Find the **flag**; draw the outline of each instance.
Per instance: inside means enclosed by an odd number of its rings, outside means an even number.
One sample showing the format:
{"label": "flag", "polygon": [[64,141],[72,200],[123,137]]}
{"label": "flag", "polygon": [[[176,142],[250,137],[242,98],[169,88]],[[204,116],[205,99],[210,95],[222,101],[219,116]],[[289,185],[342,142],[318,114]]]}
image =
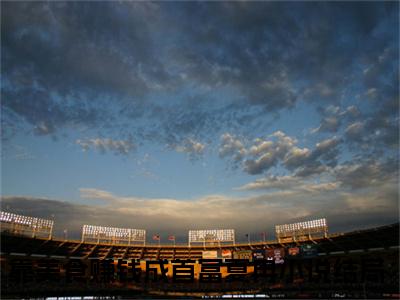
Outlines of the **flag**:
{"label": "flag", "polygon": [[265,242],[266,238],[266,232],[263,232],[261,233],[260,234],[262,238],[262,241]]}
{"label": "flag", "polygon": [[175,236],[174,235],[170,235],[169,237],[168,235],[168,240],[173,241],[175,241]]}
{"label": "flag", "polygon": [[158,235],[153,235],[153,240],[160,240],[160,235],[156,234]]}

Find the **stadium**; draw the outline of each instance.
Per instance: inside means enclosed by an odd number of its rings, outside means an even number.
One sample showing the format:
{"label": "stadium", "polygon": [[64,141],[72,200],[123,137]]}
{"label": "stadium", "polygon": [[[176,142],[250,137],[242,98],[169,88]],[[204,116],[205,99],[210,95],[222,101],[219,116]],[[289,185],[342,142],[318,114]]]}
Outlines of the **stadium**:
{"label": "stadium", "polygon": [[82,229],[82,241],[52,238],[53,221],[1,212],[1,293],[4,298],[89,296],[140,298],[173,298],[177,297],[206,298],[399,298],[399,223],[363,230],[328,234],[325,219],[276,226],[277,240],[253,243],[235,243],[232,237],[232,230],[215,230],[214,237],[207,231],[193,231],[189,233],[189,242],[202,242],[202,245],[145,245],[144,232],[138,231],[127,239],[123,233],[129,229],[85,225]]}
{"label": "stadium", "polygon": [[274,0],[160,1],[114,0],[92,1],[9,1],[0,1],[0,157],[1,298],[39,300],[215,298],[288,299],[400,299],[399,276],[399,176],[400,64],[399,55],[400,1],[281,1]]}

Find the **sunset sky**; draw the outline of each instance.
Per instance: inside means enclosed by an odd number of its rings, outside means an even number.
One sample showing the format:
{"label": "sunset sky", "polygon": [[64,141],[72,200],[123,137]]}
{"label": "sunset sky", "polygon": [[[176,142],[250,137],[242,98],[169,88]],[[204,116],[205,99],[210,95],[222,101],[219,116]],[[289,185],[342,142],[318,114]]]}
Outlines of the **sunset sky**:
{"label": "sunset sky", "polygon": [[399,2],[202,2],[1,2],[1,114],[2,150],[1,181],[2,209],[15,213],[54,219],[58,236],[67,227],[71,238],[78,238],[83,224],[146,229],[148,239],[157,232],[166,243],[168,234],[175,234],[179,241],[186,242],[188,229],[234,228],[237,240],[246,240],[245,234],[250,233],[253,241],[261,239],[258,233],[267,231],[267,238],[273,238],[274,225],[326,217],[330,232],[346,231],[393,223],[398,221],[399,129]]}

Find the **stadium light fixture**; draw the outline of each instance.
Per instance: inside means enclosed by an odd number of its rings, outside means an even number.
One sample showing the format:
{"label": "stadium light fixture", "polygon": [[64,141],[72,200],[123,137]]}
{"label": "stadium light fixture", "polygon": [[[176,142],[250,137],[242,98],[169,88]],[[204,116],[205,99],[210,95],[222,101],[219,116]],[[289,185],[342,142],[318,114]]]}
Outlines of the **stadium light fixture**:
{"label": "stadium light fixture", "polygon": [[294,240],[299,236],[308,236],[311,240],[311,234],[324,233],[324,236],[327,236],[328,226],[325,218],[321,218],[323,219],[319,219],[302,222],[294,223],[290,224],[276,225],[275,228],[277,237],[279,241],[283,238],[293,238]]}
{"label": "stadium light fixture", "polygon": [[109,227],[90,225],[83,225],[82,232],[82,242],[89,241],[96,241],[97,243],[102,242],[106,242],[118,244],[126,244],[130,245],[132,243],[143,243],[145,246],[146,231],[141,229],[133,229],[123,228]]}
{"label": "stadium light fixture", "polygon": [[207,230],[189,230],[188,236],[189,238],[189,247],[194,243],[203,243],[203,244],[205,248],[206,243],[209,242],[217,242],[220,246],[221,242],[231,242],[234,246],[235,242],[235,233],[234,229],[209,229]]}
{"label": "stadium light fixture", "polygon": [[8,230],[13,233],[24,234],[28,234],[33,236],[31,237],[38,237],[43,236],[47,237],[51,240],[54,222],[53,220],[43,219],[34,217],[26,216],[15,214],[8,212],[1,211],[0,214],[1,230],[4,231]]}

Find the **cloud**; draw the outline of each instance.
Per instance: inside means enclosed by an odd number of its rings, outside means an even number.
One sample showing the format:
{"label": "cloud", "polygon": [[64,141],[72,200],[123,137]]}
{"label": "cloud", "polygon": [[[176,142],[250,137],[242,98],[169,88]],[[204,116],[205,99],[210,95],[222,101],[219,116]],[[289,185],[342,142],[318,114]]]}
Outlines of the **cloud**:
{"label": "cloud", "polygon": [[[362,122],[362,126],[358,123],[357,127],[348,127],[346,131],[347,143],[355,151],[380,155],[388,150],[391,151],[397,151],[399,140],[399,84],[399,74],[398,67],[399,63],[398,52],[398,44],[388,43],[368,59],[367,63],[362,75],[362,83],[364,86],[364,94],[361,96],[371,105],[371,109],[364,112],[358,122]],[[392,34],[396,34],[394,30]]]}
{"label": "cloud", "polygon": [[47,135],[51,134],[55,132],[55,129],[52,124],[46,124],[48,123],[41,121],[43,122],[39,122],[39,125],[38,123],[36,127],[35,125],[34,132],[38,135]]}
{"label": "cloud", "polygon": [[81,198],[88,199],[99,199],[112,202],[114,199],[114,198],[113,194],[107,191],[91,188],[80,188],[79,190],[81,197]]}
{"label": "cloud", "polygon": [[336,137],[333,137],[322,141],[316,144],[314,149],[311,151],[307,149],[295,149],[290,152],[285,159],[284,164],[289,170],[295,170],[297,176],[305,177],[325,172],[330,167],[334,167],[337,163],[339,152],[338,147],[341,141],[341,140]]}
{"label": "cloud", "polygon": [[229,133],[225,133],[220,137],[219,156],[222,158],[229,157],[235,165],[236,164],[242,161],[245,156],[247,152],[247,151],[242,141],[237,137]]}
{"label": "cloud", "polygon": [[357,121],[349,125],[348,126],[345,131],[345,136],[349,139],[353,141],[362,141],[363,136],[362,135],[361,133],[363,132],[365,124],[362,122]]}
{"label": "cloud", "polygon": [[6,144],[6,145],[2,147],[2,150],[1,155],[2,159],[25,160],[32,160],[37,158],[37,156],[32,152],[25,147],[17,144]]}
{"label": "cloud", "polygon": [[315,193],[334,191],[338,189],[341,186],[336,182],[322,182],[316,183],[309,180],[305,180],[301,177],[293,175],[279,176],[271,175],[266,177],[258,179],[255,181],[244,185],[236,189],[245,191],[258,190],[265,190],[298,191],[308,192]]}
{"label": "cloud", "polygon": [[[256,196],[244,197],[230,197],[222,195],[209,195],[191,200],[179,200],[167,198],[145,198],[130,196],[118,196],[107,191],[87,188],[81,190],[81,196],[83,200],[103,200],[103,205],[80,204],[30,197],[2,196],[2,208],[7,211],[44,218],[49,218],[54,214],[55,224],[55,234],[62,235],[62,230],[66,227],[73,238],[78,238],[83,224],[131,228],[142,228],[147,230],[149,237],[153,233],[158,233],[164,236],[168,234],[175,233],[181,241],[186,241],[188,229],[225,228],[235,228],[238,239],[246,233],[269,230],[271,234],[274,225],[324,216],[328,217],[328,224],[336,224],[329,229],[334,232],[336,226],[342,226],[346,223],[345,229],[351,230],[367,219],[377,224],[385,224],[396,221],[398,214],[397,189],[395,184],[387,184],[365,192],[350,193],[320,184],[296,190],[284,190]],[[386,218],[381,218],[382,213]]]}
{"label": "cloud", "polygon": [[391,158],[382,161],[376,160],[350,162],[336,167],[334,171],[337,179],[344,186],[352,188],[350,189],[375,188],[390,183],[396,183],[398,179],[398,160]]}
{"label": "cloud", "polygon": [[[335,106],[353,90],[353,85],[358,84],[369,90],[375,87],[377,96],[396,92],[396,59],[398,36],[394,28],[398,28],[397,3],[317,3],[269,3],[265,2],[227,3],[165,3],[119,2],[40,3],[4,2],[2,6],[2,108],[9,122],[4,123],[11,135],[13,126],[21,124],[37,135],[56,135],[65,130],[78,128],[100,130],[100,136],[111,130],[123,135],[131,132],[143,141],[155,141],[163,144],[179,144],[188,137],[198,140],[213,140],[228,128],[250,132],[268,124],[266,116],[274,116],[299,104],[324,103]],[[321,121],[320,131],[336,132],[342,123],[336,116],[328,116]],[[340,15],[341,22],[335,22]]]}
{"label": "cloud", "polygon": [[324,140],[316,144],[316,146],[310,156],[314,159],[316,159],[320,158],[323,160],[328,162],[328,166],[330,164],[335,164],[336,162],[336,158],[338,154],[337,150],[337,146],[340,144],[341,140],[335,136],[334,137]]}
{"label": "cloud", "polygon": [[[2,85],[2,104],[15,114],[17,118],[14,122],[25,122],[34,128],[38,135],[53,134],[58,131],[76,126],[82,126],[91,128],[110,127],[109,121],[119,111],[110,109],[110,99],[119,103],[119,109],[123,110],[125,98],[141,96],[150,88],[147,82],[161,76],[162,71],[159,63],[150,57],[153,51],[147,30],[148,24],[144,20],[155,11],[151,5],[141,5],[135,9],[130,4],[117,7],[110,3],[89,4],[33,3],[2,3],[2,45],[4,45],[2,60],[2,74],[4,78]],[[148,69],[150,58],[152,67]]]}
{"label": "cloud", "polygon": [[248,173],[253,175],[255,174],[259,174],[277,165],[279,161],[283,159],[288,152],[292,149],[297,142],[297,140],[287,136],[281,131],[277,131],[270,136],[275,141],[268,140],[256,139],[254,144],[249,151],[255,158],[245,160],[244,165],[244,170]]}
{"label": "cloud", "polygon": [[376,155],[382,155],[382,153],[390,151],[394,153],[397,149],[399,144],[399,128],[398,103],[392,102],[384,104],[381,108],[369,113],[365,114],[363,119],[349,124],[345,130],[344,135],[346,143],[353,152],[364,153],[373,153]]}
{"label": "cloud", "polygon": [[[367,88],[366,96],[372,98],[376,97],[381,92],[381,88],[387,85],[387,83],[392,84],[393,82],[392,80],[396,78],[396,72],[392,73],[395,67],[394,62],[398,62],[398,56],[396,46],[392,45],[387,45],[381,52],[371,57],[370,63],[368,67],[364,69],[363,74],[364,84]],[[389,80],[386,84],[382,85],[383,81]],[[398,79],[398,72],[397,77]]]}
{"label": "cloud", "polygon": [[192,160],[198,158],[198,157],[203,155],[206,147],[206,145],[194,140],[190,138],[188,138],[184,140],[183,145],[178,145],[174,147],[177,152],[186,153]]}
{"label": "cloud", "polygon": [[242,190],[246,190],[277,189],[281,190],[285,189],[289,189],[293,187],[298,186],[300,181],[300,178],[292,176],[279,176],[271,175],[269,176],[264,178],[258,179],[255,181],[242,186],[237,189]]}
{"label": "cloud", "polygon": [[219,150],[219,155],[223,158],[228,157],[237,165],[241,164],[243,171],[251,175],[261,174],[268,171],[273,167],[282,166],[291,171],[296,171],[298,176],[304,177],[323,172],[329,167],[334,167],[337,163],[339,152],[338,147],[342,140],[334,136],[334,137],[323,140],[316,144],[314,149],[302,148],[297,147],[298,142],[295,138],[288,136],[281,131],[277,131],[269,135],[267,139],[259,138],[254,139],[253,144],[246,148],[242,141],[230,134],[226,133],[221,136],[221,144]]}
{"label": "cloud", "polygon": [[[302,168],[297,173],[283,176],[271,175],[260,178],[237,188],[237,190],[248,191],[269,191],[274,190],[289,191],[327,192],[331,191],[339,193],[358,193],[359,191],[374,190],[380,190],[384,192],[390,187],[392,189],[398,184],[398,157],[390,157],[392,158],[360,160],[360,159],[340,164],[332,168],[325,167],[319,172],[313,172],[305,176],[299,173],[303,172],[307,169]],[[392,192],[398,194],[397,190]]]}
{"label": "cloud", "polygon": [[113,152],[114,154],[127,155],[131,152],[135,150],[136,147],[131,138],[124,140],[114,140],[110,138],[95,138],[91,139],[82,140],[80,139],[76,140],[76,144],[78,144],[82,149],[85,152],[92,148],[97,150],[101,152],[101,153],[105,153],[109,151]]}
{"label": "cloud", "polygon": [[318,127],[311,130],[311,133],[315,133],[328,132],[333,133],[337,132],[345,121],[352,121],[361,114],[360,113],[357,107],[353,105],[347,107],[345,110],[341,111],[339,106],[330,105],[325,109],[321,112],[322,118],[321,123]]}

